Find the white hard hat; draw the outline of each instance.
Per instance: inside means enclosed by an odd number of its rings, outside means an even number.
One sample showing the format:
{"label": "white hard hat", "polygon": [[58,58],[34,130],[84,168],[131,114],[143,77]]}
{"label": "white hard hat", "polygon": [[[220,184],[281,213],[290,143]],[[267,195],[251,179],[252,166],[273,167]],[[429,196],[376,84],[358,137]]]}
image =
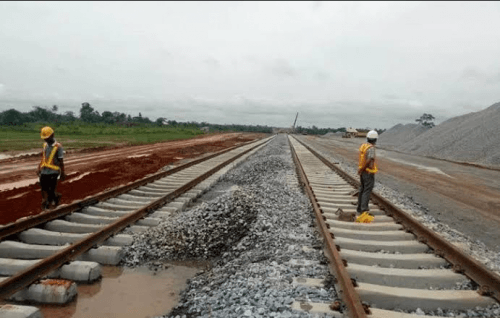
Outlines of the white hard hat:
{"label": "white hard hat", "polygon": [[374,130],[372,130],[368,132],[367,137],[369,139],[377,139],[378,137],[378,133]]}

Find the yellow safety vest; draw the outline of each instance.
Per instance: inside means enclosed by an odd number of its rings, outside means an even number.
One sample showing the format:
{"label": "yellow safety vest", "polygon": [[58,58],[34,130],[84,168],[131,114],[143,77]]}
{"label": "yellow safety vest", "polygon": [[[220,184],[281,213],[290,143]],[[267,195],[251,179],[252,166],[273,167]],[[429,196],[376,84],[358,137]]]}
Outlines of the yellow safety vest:
{"label": "yellow safety vest", "polygon": [[43,149],[42,156],[42,160],[40,164],[40,169],[45,168],[43,167],[58,171],[61,170],[59,166],[53,164],[55,154],[56,154],[60,144],[58,143],[55,144],[49,156],[48,160],[46,160],[46,154],[45,156],[46,151],[47,143],[45,143]]}
{"label": "yellow safety vest", "polygon": [[[366,158],[366,154],[367,150],[374,146],[373,145],[369,143],[364,143],[359,149],[359,163],[358,168],[360,169],[364,166]],[[374,157],[374,159],[371,164],[367,167],[365,171],[374,174],[378,172],[378,170]]]}

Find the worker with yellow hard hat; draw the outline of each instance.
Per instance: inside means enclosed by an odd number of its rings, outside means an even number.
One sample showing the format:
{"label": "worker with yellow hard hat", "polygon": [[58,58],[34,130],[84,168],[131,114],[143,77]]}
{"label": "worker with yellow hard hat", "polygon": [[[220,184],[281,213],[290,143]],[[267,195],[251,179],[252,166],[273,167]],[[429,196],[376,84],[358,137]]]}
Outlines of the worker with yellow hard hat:
{"label": "worker with yellow hard hat", "polygon": [[42,159],[36,170],[37,175],[39,176],[42,196],[42,210],[48,209],[50,205],[57,206],[59,203],[62,195],[56,191],[59,177],[62,182],[66,177],[63,159],[64,150],[61,144],[54,139],[54,130],[50,127],[47,126],[42,128],[40,135],[45,141],[42,152]]}
{"label": "worker with yellow hard hat", "polygon": [[369,223],[373,220],[373,216],[369,214],[369,199],[375,183],[375,174],[379,171],[376,164],[375,147],[378,137],[378,133],[374,130],[370,130],[367,135],[367,142],[362,145],[359,150],[358,174],[360,177],[360,186],[358,196],[357,213],[361,215],[356,220],[356,222]]}

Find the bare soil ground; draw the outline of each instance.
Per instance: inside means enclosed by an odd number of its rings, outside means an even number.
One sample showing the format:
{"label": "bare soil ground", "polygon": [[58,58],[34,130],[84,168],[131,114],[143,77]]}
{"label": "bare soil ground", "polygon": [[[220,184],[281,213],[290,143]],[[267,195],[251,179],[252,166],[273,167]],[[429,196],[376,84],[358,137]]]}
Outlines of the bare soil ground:
{"label": "bare soil ground", "polygon": [[[262,136],[264,134],[234,133],[203,136],[187,140],[173,141],[147,145],[114,148],[106,150],[91,150],[87,153],[83,151],[67,154],[65,160],[67,179],[59,183],[57,191],[63,194],[61,204],[67,204],[113,187],[127,183],[141,178],[148,174],[154,173],[167,165],[178,164],[185,160],[221,150]],[[40,160],[38,156],[32,156],[28,158],[0,161],[0,224],[6,224],[25,216],[34,215],[41,212],[41,195],[35,170]]]}
{"label": "bare soil ground", "polygon": [[[376,180],[393,189],[405,194],[416,202],[429,209],[430,214],[442,222],[472,238],[479,239],[493,250],[500,251],[500,171],[492,170],[418,156],[405,154],[388,150],[377,149],[377,157],[379,170]],[[363,138],[348,139],[336,138],[319,138],[312,136],[302,137],[306,142],[311,142],[320,149],[353,166],[357,165],[359,145],[364,142]]]}

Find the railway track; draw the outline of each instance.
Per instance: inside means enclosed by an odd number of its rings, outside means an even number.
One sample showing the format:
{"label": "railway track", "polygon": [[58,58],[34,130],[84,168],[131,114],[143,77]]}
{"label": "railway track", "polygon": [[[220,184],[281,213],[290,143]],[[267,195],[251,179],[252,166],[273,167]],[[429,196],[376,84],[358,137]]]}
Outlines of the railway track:
{"label": "railway track", "polygon": [[[112,189],[42,214],[0,227],[0,299],[49,303],[65,303],[75,296],[76,288],[74,281],[90,282],[100,278],[100,265],[115,265],[119,263],[123,255],[122,247],[132,243],[132,233],[140,232],[157,225],[164,219],[168,219],[174,213],[180,211],[212,185],[221,175],[235,164],[259,149],[272,138],[265,139],[242,144],[194,161],[170,170],[157,173],[123,186]],[[53,278],[40,280],[45,277]]]}
{"label": "railway track", "polygon": [[[374,192],[370,202],[370,212],[375,215],[375,222],[368,224],[340,221],[336,212],[340,208],[345,212],[356,212],[353,202],[358,200],[352,195],[359,186],[359,182],[320,155],[311,148],[290,135],[289,140],[300,179],[313,205],[318,225],[325,244],[325,253],[330,261],[330,268],[336,279],[335,284],[338,294],[342,296],[343,303],[336,301],[331,304],[330,309],[343,311],[348,317],[421,317],[430,312],[445,316],[447,310],[461,311],[466,312],[477,307],[488,307],[500,301],[500,277],[444,240],[440,236],[424,227],[408,215]],[[418,316],[404,313],[417,311]],[[473,288],[464,288],[471,281]]]}

